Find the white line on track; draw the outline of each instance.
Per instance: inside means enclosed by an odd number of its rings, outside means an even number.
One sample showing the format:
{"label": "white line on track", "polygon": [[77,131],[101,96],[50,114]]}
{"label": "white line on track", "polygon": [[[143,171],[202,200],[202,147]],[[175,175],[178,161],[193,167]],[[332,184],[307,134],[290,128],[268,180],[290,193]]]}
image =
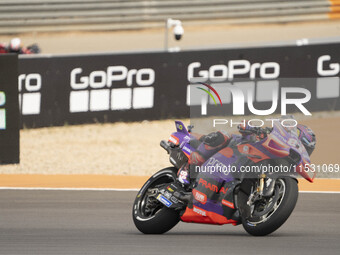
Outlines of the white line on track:
{"label": "white line on track", "polygon": [[340,194],[340,191],[299,191],[299,193],[317,193],[332,194]]}
{"label": "white line on track", "polygon": [[139,191],[139,189],[127,189],[109,188],[58,188],[40,187],[0,187],[0,190],[51,190],[70,191]]}
{"label": "white line on track", "polygon": [[[0,190],[42,190],[69,191],[139,191],[139,189],[127,189],[107,188],[59,188],[39,187],[0,187]],[[313,193],[336,194],[340,194],[340,191],[298,191],[301,193]]]}

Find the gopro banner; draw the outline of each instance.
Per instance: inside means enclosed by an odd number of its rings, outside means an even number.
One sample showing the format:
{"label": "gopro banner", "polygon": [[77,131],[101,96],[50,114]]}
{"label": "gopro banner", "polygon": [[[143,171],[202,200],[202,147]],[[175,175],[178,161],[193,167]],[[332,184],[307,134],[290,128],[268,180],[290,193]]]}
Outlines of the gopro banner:
{"label": "gopro banner", "polygon": [[172,117],[189,117],[189,109],[186,104],[186,83],[176,81],[175,75],[182,73],[183,66],[169,53],[146,53],[141,54],[72,56],[62,57],[24,57],[20,59],[19,74],[19,91],[21,102],[22,125],[26,127],[34,127],[103,122],[151,120]]}
{"label": "gopro banner", "polygon": [[17,83],[18,71],[18,62],[17,55],[7,54],[6,55],[2,54],[0,57],[0,164],[15,163],[19,163],[19,117],[18,88]]}
{"label": "gopro banner", "polygon": [[[263,114],[266,108],[275,113],[282,113],[326,111],[340,110],[339,98],[340,44],[324,44],[318,45],[238,49],[191,51],[172,53],[159,52],[155,53],[88,55],[71,56],[39,57],[24,56],[19,59],[19,96],[21,103],[22,127],[36,127],[100,122],[135,121],[170,118],[199,117],[205,113],[212,114],[215,110],[217,115],[234,115]],[[217,93],[229,86],[228,93],[215,94],[214,89]],[[206,89],[206,98],[196,94],[205,92]],[[218,103],[224,107],[214,107]],[[209,84],[210,88],[201,83]]]}

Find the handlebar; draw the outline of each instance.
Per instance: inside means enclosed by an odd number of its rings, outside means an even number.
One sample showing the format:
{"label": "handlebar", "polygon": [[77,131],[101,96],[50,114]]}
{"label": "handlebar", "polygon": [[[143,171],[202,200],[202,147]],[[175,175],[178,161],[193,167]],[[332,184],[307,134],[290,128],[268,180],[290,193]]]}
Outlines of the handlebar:
{"label": "handlebar", "polygon": [[269,134],[272,130],[272,128],[266,127],[267,128],[255,127],[251,127],[246,129],[242,129],[239,125],[238,128],[238,129],[241,134],[247,135],[254,134],[258,136],[264,135],[265,136]]}
{"label": "handlebar", "polygon": [[170,147],[168,143],[169,142],[164,141],[166,140],[161,140],[160,145],[160,146],[166,150],[169,155],[170,152]]}

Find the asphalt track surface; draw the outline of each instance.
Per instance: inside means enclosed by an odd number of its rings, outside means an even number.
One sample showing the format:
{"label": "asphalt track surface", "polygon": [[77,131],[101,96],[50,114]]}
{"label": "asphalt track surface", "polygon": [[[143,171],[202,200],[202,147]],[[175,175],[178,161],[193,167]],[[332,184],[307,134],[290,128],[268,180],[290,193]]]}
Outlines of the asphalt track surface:
{"label": "asphalt track surface", "polygon": [[340,248],[340,194],[316,194],[304,193],[300,194],[298,204],[290,218],[278,231],[267,237],[253,237],[248,235],[241,226],[235,227],[231,225],[217,226],[212,226],[197,224],[179,223],[173,230],[163,235],[144,235],[138,232],[133,223],[131,215],[131,208],[136,192],[118,191],[56,191],[0,190],[0,254],[149,254],[264,254],[339,254]]}

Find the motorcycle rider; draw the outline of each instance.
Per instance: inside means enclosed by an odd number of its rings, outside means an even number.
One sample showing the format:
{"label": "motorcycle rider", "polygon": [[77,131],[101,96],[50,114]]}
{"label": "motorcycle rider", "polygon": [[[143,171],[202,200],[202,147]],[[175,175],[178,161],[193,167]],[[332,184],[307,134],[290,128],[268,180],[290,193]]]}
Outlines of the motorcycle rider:
{"label": "motorcycle rider", "polygon": [[[253,143],[261,140],[265,138],[271,132],[267,129],[262,129],[244,124],[246,125],[239,125],[238,130],[241,135],[230,135],[224,131],[213,132],[205,136],[196,136],[200,143],[196,144],[195,140],[190,144],[196,147],[197,151],[191,153],[188,164],[183,167],[178,173],[178,180],[185,186],[190,184],[190,178],[195,178],[198,176],[190,176],[195,174],[198,175],[194,171],[190,171],[190,169],[194,169],[196,166],[200,166],[207,160],[216,153],[226,147],[231,145],[231,143],[237,144],[243,141],[247,143]],[[298,138],[302,143],[310,157],[315,148],[316,142],[315,134],[311,129],[304,125],[298,124],[296,128]],[[191,198],[191,194],[186,194],[183,191],[183,195],[180,199],[188,202]]]}
{"label": "motorcycle rider", "polygon": [[18,38],[12,38],[10,42],[8,48],[8,52],[10,53],[14,53],[21,54],[23,52],[22,49],[21,44],[21,40]]}
{"label": "motorcycle rider", "polygon": [[[190,163],[195,164],[203,164],[207,159],[220,150],[229,145],[230,141],[234,139],[238,140],[242,139],[247,140],[250,142],[255,142],[264,139],[268,133],[262,132],[260,128],[250,126],[247,124],[245,125],[239,125],[238,130],[241,135],[230,135],[224,131],[219,131],[211,133],[205,136],[202,136],[198,139],[203,143],[197,148],[197,152],[193,152],[190,156]],[[297,127],[297,131],[298,139],[301,141],[309,155],[310,156],[314,150],[316,142],[315,134],[311,129],[304,125],[298,123]]]}
{"label": "motorcycle rider", "polygon": [[297,125],[297,130],[298,138],[302,143],[310,157],[315,148],[316,142],[316,138],[314,133],[311,129],[304,125],[300,124]]}

